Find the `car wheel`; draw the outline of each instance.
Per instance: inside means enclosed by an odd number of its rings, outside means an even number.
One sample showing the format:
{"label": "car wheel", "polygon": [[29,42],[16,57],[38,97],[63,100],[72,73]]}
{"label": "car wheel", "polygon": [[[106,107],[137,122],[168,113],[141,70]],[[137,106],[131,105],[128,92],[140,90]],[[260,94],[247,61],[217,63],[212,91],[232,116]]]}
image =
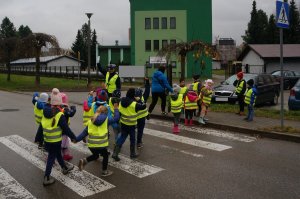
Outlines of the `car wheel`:
{"label": "car wheel", "polygon": [[272,105],[277,105],[278,104],[278,100],[279,98],[277,94],[274,94],[273,100],[271,102]]}

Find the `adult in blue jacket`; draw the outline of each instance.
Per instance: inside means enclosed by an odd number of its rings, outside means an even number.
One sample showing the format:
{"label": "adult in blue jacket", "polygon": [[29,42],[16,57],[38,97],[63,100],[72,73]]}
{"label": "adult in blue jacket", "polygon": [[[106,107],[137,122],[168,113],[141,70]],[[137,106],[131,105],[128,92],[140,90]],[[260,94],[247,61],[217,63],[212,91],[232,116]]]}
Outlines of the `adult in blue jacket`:
{"label": "adult in blue jacket", "polygon": [[151,113],[157,103],[159,97],[161,100],[161,110],[162,114],[166,114],[165,110],[166,106],[166,94],[165,92],[166,88],[169,92],[173,93],[173,89],[172,88],[169,84],[165,75],[164,76],[165,69],[166,68],[162,66],[156,71],[155,71],[152,77],[152,88],[151,86],[152,94],[152,101],[149,107],[149,113]]}

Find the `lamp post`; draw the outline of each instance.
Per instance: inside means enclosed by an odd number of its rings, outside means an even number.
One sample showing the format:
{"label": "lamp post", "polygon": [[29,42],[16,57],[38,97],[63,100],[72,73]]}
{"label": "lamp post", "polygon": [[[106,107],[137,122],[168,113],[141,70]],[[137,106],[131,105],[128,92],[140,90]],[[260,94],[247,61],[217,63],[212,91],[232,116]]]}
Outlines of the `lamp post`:
{"label": "lamp post", "polygon": [[91,43],[90,39],[91,41],[90,37],[91,38],[90,34],[91,36],[90,20],[91,17],[93,13],[86,13],[86,14],[88,18],[88,42],[87,40],[88,44],[88,80],[87,84],[88,82],[88,88],[91,84],[90,70],[91,64]]}

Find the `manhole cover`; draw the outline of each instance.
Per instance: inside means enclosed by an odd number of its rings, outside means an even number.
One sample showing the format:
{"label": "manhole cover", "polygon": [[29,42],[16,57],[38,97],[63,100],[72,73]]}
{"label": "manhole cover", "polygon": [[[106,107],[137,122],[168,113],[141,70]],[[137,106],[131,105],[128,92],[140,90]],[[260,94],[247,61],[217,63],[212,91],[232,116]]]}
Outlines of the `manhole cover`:
{"label": "manhole cover", "polygon": [[19,109],[0,109],[1,112],[12,112],[19,111]]}

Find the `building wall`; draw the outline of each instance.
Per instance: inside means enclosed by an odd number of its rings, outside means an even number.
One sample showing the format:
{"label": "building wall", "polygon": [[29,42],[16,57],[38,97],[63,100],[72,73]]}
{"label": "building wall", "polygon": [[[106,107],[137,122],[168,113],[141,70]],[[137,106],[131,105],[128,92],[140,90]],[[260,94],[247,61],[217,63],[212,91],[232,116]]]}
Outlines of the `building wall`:
{"label": "building wall", "polygon": [[68,67],[73,66],[77,66],[81,64],[77,61],[66,57],[61,57],[61,58],[48,62],[47,66],[49,67],[56,66],[61,66],[63,67],[68,66],[66,67],[70,66]]}
{"label": "building wall", "polygon": [[[212,40],[212,4],[211,0],[188,0],[190,1],[182,0],[130,0],[131,20],[131,41],[132,47],[131,56],[132,64],[137,65],[136,61],[143,62],[144,65],[148,59],[144,59],[150,54],[144,50],[139,54],[145,53],[142,58],[138,57],[137,52],[140,50],[135,47],[141,48],[140,42],[142,45],[146,42],[138,40],[142,37],[136,34],[144,33],[141,30],[145,28],[144,22],[145,18],[141,19],[136,17],[136,13],[137,14],[141,15],[141,12],[148,12],[149,15],[152,12],[156,12],[156,14],[171,12],[175,12],[176,16],[176,21],[177,23],[183,20],[185,20],[184,24],[185,30],[175,30],[174,33],[169,36],[168,40],[175,39],[180,42],[180,41],[184,41],[200,40],[211,44]],[[200,67],[195,63],[191,52],[187,57],[187,76],[190,77],[194,74],[200,73]],[[204,61],[207,64],[203,73],[206,77],[211,77],[211,70],[212,62],[210,58],[205,58]],[[186,40],[184,40],[181,38],[174,38],[174,34],[182,33],[186,32]],[[179,74],[179,69],[175,69],[176,73]],[[161,29],[155,30],[160,34]],[[181,16],[186,18],[184,19],[177,18]],[[177,67],[180,68],[180,64],[178,62]],[[136,24],[136,20],[138,20],[139,25]]]}
{"label": "building wall", "polygon": [[[115,64],[120,64],[120,61],[122,64],[122,60],[125,65],[131,65],[131,59],[130,48],[126,47],[126,48],[121,47],[123,46],[118,47],[114,46],[113,47],[107,46],[99,46],[98,50],[98,54],[100,57],[100,62],[101,66],[106,66],[110,64],[110,63]],[[122,59],[121,52],[123,52],[123,57]]]}
{"label": "building wall", "polygon": [[[300,58],[297,62],[297,60],[289,61],[284,61],[283,68],[285,70],[289,70],[296,71],[300,73]],[[266,66],[267,71],[265,72],[270,73],[276,70],[280,70],[280,61],[274,61],[267,63]]]}
{"label": "building wall", "polygon": [[264,60],[258,56],[255,52],[251,50],[244,58],[242,61],[243,69],[243,71],[245,71],[245,67],[247,63],[249,66],[249,72],[252,73],[263,73],[264,69]]}

